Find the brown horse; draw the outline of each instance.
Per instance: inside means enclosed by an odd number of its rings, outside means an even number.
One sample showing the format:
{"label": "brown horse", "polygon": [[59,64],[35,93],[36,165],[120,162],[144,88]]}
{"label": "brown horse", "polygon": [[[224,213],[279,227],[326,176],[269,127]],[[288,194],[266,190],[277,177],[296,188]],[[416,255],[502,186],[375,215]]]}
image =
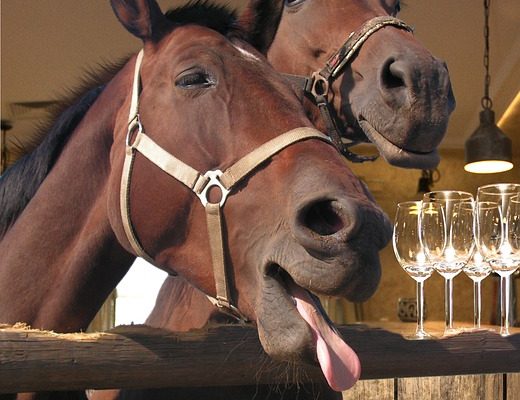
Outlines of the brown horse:
{"label": "brown horse", "polygon": [[[265,351],[275,359],[313,363],[318,359],[332,385],[339,389],[350,386],[360,374],[356,356],[331,330],[310,292],[364,299],[374,291],[380,276],[378,252],[390,238],[390,223],[360,182],[351,172],[329,138],[313,128],[292,88],[247,41],[267,50],[276,28],[260,31],[265,15],[238,26],[221,26],[219,32],[196,23],[182,11],[175,22],[165,18],[154,0],[112,0],[113,9],[124,27],[144,42],[143,52],[129,60],[106,85],[92,90],[60,117],[43,143],[32,154],[1,177],[0,320],[5,323],[26,322],[37,328],[66,332],[85,329],[106,297],[124,275],[138,254],[169,273],[178,273],[235,316],[255,322]],[[323,340],[325,350],[316,358],[316,340]],[[330,360],[333,352],[344,355],[341,363]],[[278,2],[264,2],[276,9]]]}
{"label": "brown horse", "polygon": [[[329,86],[328,101],[333,104],[334,118],[342,136],[356,143],[369,140],[375,144],[381,154],[389,163],[397,166],[423,169],[434,168],[439,162],[437,148],[445,133],[449,117],[454,108],[455,104],[448,73],[445,63],[435,58],[414,37],[410,27],[400,21],[391,20],[400,11],[400,0],[285,0],[285,6],[278,31],[267,58],[278,71],[291,74],[310,76],[314,73]],[[306,109],[314,122],[322,121],[317,108],[311,106]]]}
{"label": "brown horse", "polygon": [[[445,132],[449,116],[455,106],[447,69],[444,63],[436,59],[415,39],[406,25],[389,20],[393,23],[373,31],[351,59],[338,72],[338,76],[330,79],[329,99],[337,110],[332,116],[343,137],[354,142],[371,140],[389,163],[403,167],[428,168],[435,166],[439,160],[436,149]],[[341,53],[337,49],[347,48],[344,41],[365,26],[374,19],[397,16],[400,6],[399,1],[286,0],[282,15],[278,16],[270,10],[270,26],[276,18],[281,18],[280,26],[268,53],[269,60],[278,71],[300,76],[311,76],[316,72],[320,72],[329,60]],[[182,277],[168,277],[161,288],[155,307],[145,323],[152,326],[180,331],[204,327],[209,321],[218,322],[233,322],[210,303],[204,293],[189,285]],[[190,396],[186,391],[173,390],[126,394],[120,398],[170,398],[174,396]],[[323,129],[327,129],[314,97],[306,105],[306,110],[312,121]],[[250,1],[246,11],[240,18],[242,22],[264,12],[262,2]],[[199,399],[218,399],[211,388],[205,392],[200,389],[190,394]],[[236,392],[227,392],[223,397],[236,398]],[[243,388],[242,396],[254,395]],[[105,394],[106,398],[116,398],[116,394]],[[295,396],[289,389],[284,396]],[[332,395],[323,389],[321,395]],[[260,388],[253,388],[261,397]],[[270,388],[261,388],[269,393]]]}

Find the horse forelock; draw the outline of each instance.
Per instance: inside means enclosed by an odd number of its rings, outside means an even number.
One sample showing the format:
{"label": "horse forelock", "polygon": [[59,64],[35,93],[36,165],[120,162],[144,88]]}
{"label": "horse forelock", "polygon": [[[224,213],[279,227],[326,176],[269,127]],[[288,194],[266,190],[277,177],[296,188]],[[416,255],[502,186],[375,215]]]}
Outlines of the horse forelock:
{"label": "horse forelock", "polygon": [[119,62],[109,66],[100,66],[98,72],[87,72],[79,89],[70,91],[68,95],[53,112],[48,123],[43,123],[33,135],[29,149],[22,149],[25,154],[16,164],[7,169],[0,179],[0,239],[4,236],[25,208],[51,170],[65,145],[77,126],[104,89],[106,83],[120,70],[123,63]]}
{"label": "horse forelock", "polygon": [[225,36],[236,34],[238,30],[236,13],[228,7],[223,5],[214,4],[206,0],[194,0],[181,7],[168,10],[165,14],[168,19],[173,23],[182,25],[191,23],[204,26],[214,30]]}

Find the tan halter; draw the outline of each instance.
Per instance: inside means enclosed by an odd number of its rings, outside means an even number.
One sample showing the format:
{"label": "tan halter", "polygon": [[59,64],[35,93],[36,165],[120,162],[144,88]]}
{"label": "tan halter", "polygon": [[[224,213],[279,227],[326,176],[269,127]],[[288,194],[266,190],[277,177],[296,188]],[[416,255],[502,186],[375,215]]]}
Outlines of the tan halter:
{"label": "tan halter", "polygon": [[[242,321],[248,321],[231,302],[226,272],[222,226],[222,209],[228,196],[236,184],[262,163],[291,144],[308,139],[318,139],[331,144],[329,137],[312,128],[304,127],[293,129],[265,143],[242,158],[223,172],[219,170],[212,170],[202,174],[169,153],[153,141],[150,137],[146,135],[140,122],[138,111],[140,87],[140,68],[143,56],[143,49],[137,56],[135,69],[126,143],[125,158],[121,182],[120,199],[121,212],[124,229],[129,242],[136,254],[153,264],[153,258],[147,254],[138,239],[131,221],[130,210],[130,194],[131,176],[136,153],[140,153],[159,168],[192,190],[199,198],[206,211],[207,226],[212,257],[213,269],[216,288],[216,298],[207,296],[220,310]],[[208,189],[217,186],[221,192],[221,200],[217,203],[209,202]]]}

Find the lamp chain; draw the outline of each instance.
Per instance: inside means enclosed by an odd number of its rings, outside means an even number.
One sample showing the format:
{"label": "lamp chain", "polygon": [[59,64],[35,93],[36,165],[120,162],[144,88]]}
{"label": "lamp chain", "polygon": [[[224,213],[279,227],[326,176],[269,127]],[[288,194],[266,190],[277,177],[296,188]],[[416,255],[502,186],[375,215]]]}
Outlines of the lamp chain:
{"label": "lamp chain", "polygon": [[484,109],[492,109],[492,100],[489,95],[489,91],[490,83],[491,78],[489,72],[489,14],[490,0],[484,0],[484,22],[485,20],[484,29],[484,40],[485,46],[484,51],[483,64],[485,68],[486,73],[484,83],[484,96],[481,101],[481,104]]}

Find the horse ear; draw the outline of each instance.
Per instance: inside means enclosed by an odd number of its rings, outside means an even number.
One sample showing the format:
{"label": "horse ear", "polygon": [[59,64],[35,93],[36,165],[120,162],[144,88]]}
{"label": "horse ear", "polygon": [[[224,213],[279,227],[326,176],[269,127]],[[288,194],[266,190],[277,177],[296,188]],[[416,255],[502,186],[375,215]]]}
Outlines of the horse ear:
{"label": "horse ear", "polygon": [[238,26],[245,32],[247,41],[253,45],[257,49],[264,54],[266,54],[274,39],[283,11],[284,0],[250,0],[245,10],[238,19]]}
{"label": "horse ear", "polygon": [[158,41],[161,37],[165,29],[168,25],[168,21],[162,12],[159,6],[155,0],[111,0],[111,5],[118,19],[128,31],[144,41]]}

